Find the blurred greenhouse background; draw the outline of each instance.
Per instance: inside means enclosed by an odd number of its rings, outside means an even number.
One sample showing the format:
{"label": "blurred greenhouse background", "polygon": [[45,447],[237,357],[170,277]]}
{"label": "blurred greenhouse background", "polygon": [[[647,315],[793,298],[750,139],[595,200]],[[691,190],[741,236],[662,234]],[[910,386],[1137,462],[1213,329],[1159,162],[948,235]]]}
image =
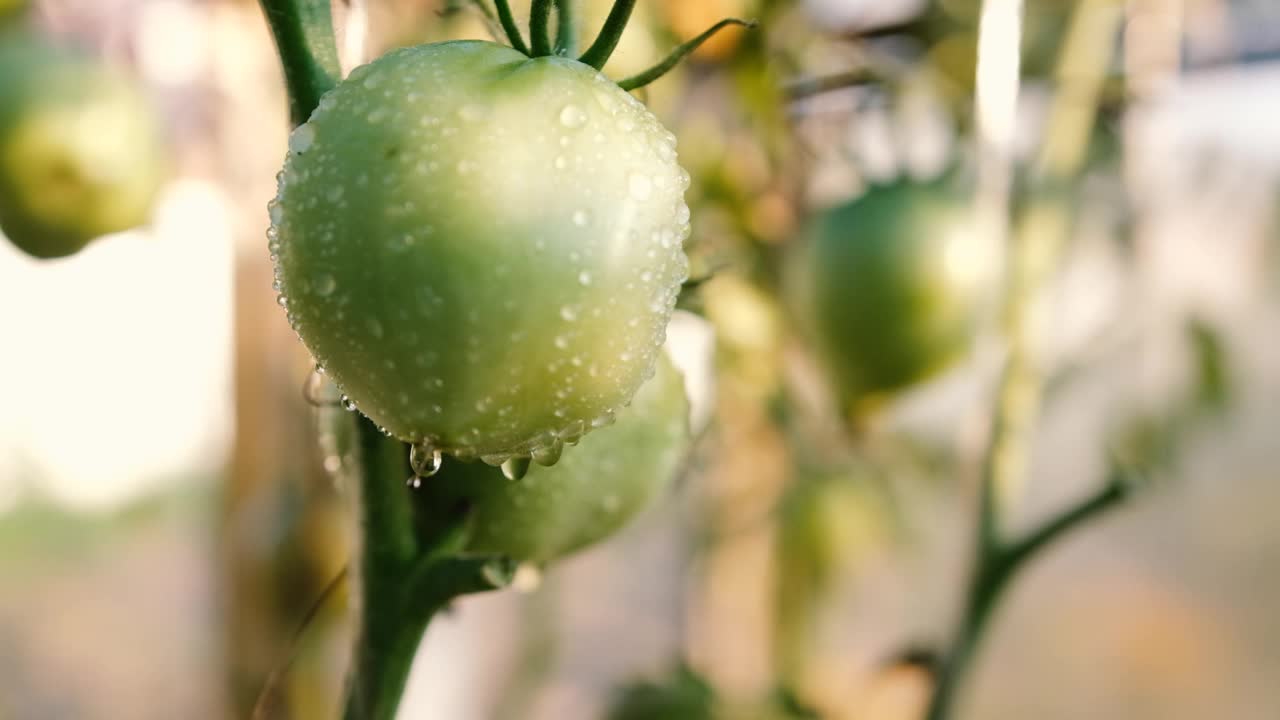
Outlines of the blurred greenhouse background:
{"label": "blurred greenhouse background", "polygon": [[[693,275],[711,275],[669,333],[703,430],[678,486],[618,537],[543,572],[524,566],[513,590],[465,599],[429,629],[400,717],[427,720],[685,719],[673,709],[642,716],[608,712],[626,686],[672,683],[684,664],[718,696],[723,718],[786,719],[776,694],[783,683],[822,719],[919,719],[931,685],[927,659],[948,639],[963,601],[979,454],[1000,369],[1000,314],[993,308],[962,361],[899,394],[836,409],[782,297],[781,259],[805,232],[810,214],[880,186],[925,182],[975,166],[978,0],[643,0],[607,75],[625,77],[723,16],[759,18],[759,30],[727,32],[640,96],[679,138],[680,160],[692,175]],[[335,718],[345,670],[347,592],[325,593],[347,562],[352,535],[303,391],[312,363],[276,305],[264,233],[289,122],[279,62],[257,3],[249,0],[36,0],[32,22],[138,74],[161,113],[170,169],[149,225],[100,240],[72,259],[42,262],[0,244],[0,720],[243,718]],[[1020,168],[1035,165],[1074,75],[1053,71],[1080,8],[1117,13],[1116,31],[1091,45],[1106,71],[1082,166],[1055,198],[1071,217],[1069,238],[1030,312],[1047,388],[1014,524],[1028,528],[1101,482],[1111,455],[1158,453],[1154,471],[1129,502],[1050,549],[1018,581],[993,622],[957,716],[985,720],[1266,720],[1280,710],[1280,434],[1280,4],[1270,0],[1024,0],[1022,77],[1007,148]],[[335,2],[345,65],[395,46],[486,33],[477,15],[433,0]],[[833,544],[833,573],[815,579],[785,558],[794,541]],[[840,475],[845,492],[804,508],[794,486],[803,474]],[[610,3],[582,0],[588,28],[600,23]],[[1022,174],[1013,179],[1015,210],[1035,201]],[[972,248],[961,260],[992,268],[999,252]],[[787,593],[807,581],[822,587],[820,602]],[[857,413],[852,442],[835,416]]]}

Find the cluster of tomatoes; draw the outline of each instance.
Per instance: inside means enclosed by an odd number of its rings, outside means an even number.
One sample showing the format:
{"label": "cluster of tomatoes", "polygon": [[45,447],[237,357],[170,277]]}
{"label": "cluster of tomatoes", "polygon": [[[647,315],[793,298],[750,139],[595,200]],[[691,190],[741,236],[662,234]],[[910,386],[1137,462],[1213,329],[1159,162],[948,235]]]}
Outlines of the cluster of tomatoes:
{"label": "cluster of tomatoes", "polygon": [[[675,138],[643,104],[588,64],[557,55],[535,57],[492,42],[454,41],[396,50],[358,69],[324,96],[309,120],[294,130],[271,210],[269,237],[279,301],[302,341],[353,408],[413,448],[440,508],[465,499],[476,516],[473,548],[544,562],[615,532],[672,482],[691,444],[684,383],[663,352],[666,328],[689,271],[684,245],[690,235],[689,174],[678,165]],[[966,224],[963,204],[945,182],[927,185],[903,181],[813,216],[790,261],[786,292],[798,324],[847,408],[911,385],[949,363],[963,350],[972,317],[971,290],[958,273]],[[38,258],[73,254],[94,237],[142,223],[161,178],[155,119],[135,86],[108,67],[45,41],[18,21],[0,31],[0,228],[13,243]]]}
{"label": "cluster of tomatoes", "polygon": [[[690,211],[684,199],[690,176],[678,165],[674,136],[637,100],[593,68],[559,56],[532,57],[497,43],[455,40],[394,51],[357,70],[323,98],[313,116],[294,131],[271,212],[269,236],[280,302],[301,339],[353,407],[426,458],[444,455],[443,463],[427,462],[418,491],[433,496],[423,507],[453,508],[464,499],[476,517],[473,548],[544,562],[611,534],[670,484],[690,444],[684,384],[663,355],[665,329],[686,277]],[[906,181],[870,191],[850,204],[816,215],[798,243],[787,285],[799,325],[848,403],[912,385],[949,363],[963,348],[973,310],[956,255],[965,253],[965,209],[946,181],[923,185]]]}

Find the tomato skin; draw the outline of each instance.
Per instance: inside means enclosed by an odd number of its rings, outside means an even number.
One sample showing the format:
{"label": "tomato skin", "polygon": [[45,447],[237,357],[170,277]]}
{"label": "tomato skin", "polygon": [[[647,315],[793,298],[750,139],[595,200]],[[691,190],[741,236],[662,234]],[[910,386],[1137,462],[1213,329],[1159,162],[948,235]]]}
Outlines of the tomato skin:
{"label": "tomato skin", "polygon": [[687,175],[675,162],[674,138],[640,103],[588,66],[558,56],[533,59],[493,42],[455,41],[395,50],[354,73],[323,98],[315,114],[293,134],[272,213],[271,243],[280,290],[292,324],[315,358],[362,412],[405,442],[426,442],[448,453],[497,461],[570,441],[606,422],[651,373],[688,264],[681,245],[688,234]]}
{"label": "tomato skin", "polygon": [[53,46],[25,27],[0,30],[0,230],[19,248],[38,259],[72,255],[98,236],[144,224],[163,178],[164,163],[155,114],[131,79],[97,62],[69,50]]}
{"label": "tomato skin", "polygon": [[[438,474],[420,481],[418,507],[449,513],[463,501],[471,508],[469,551],[506,555],[516,560],[546,563],[611,536],[656,499],[673,481],[690,447],[689,406],[682,377],[664,353],[660,355],[655,376],[639,389],[631,405],[618,413],[616,424],[585,436],[578,446],[565,449],[563,457],[553,467],[531,466],[526,476],[516,481],[508,480],[499,469],[482,463],[447,460]],[[439,521],[427,518],[428,525]]]}
{"label": "tomato skin", "polygon": [[902,180],[895,184],[873,188],[852,202],[818,214],[807,227],[805,240],[789,270],[787,291],[801,327],[844,401],[853,404],[873,396],[892,393],[925,379],[952,363],[966,351],[972,334],[984,276],[980,241],[974,234],[965,202],[944,180],[925,185]]}

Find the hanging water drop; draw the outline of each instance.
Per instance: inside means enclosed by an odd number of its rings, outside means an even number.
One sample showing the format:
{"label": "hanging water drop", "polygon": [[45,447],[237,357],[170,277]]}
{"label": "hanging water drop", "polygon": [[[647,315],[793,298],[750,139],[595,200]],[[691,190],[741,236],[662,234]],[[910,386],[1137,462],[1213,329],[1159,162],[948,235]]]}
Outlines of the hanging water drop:
{"label": "hanging water drop", "polygon": [[410,466],[416,478],[430,478],[439,472],[443,464],[443,459],[441,451],[437,449],[428,441],[422,441],[411,444],[409,458]]}
{"label": "hanging water drop", "polygon": [[524,457],[513,457],[502,463],[501,468],[504,477],[511,481],[518,481],[525,477],[530,467],[531,463],[530,458]]}
{"label": "hanging water drop", "polygon": [[343,408],[348,411],[355,411],[357,407],[354,401],[345,394],[340,397],[340,403]]}
{"label": "hanging water drop", "polygon": [[303,395],[306,402],[314,407],[322,407],[333,402],[324,400],[325,377],[322,369],[317,365],[308,375],[303,387]]}
{"label": "hanging water drop", "polygon": [[559,461],[563,451],[563,443],[558,437],[546,444],[532,451],[532,460],[543,466],[551,466],[555,464]]}

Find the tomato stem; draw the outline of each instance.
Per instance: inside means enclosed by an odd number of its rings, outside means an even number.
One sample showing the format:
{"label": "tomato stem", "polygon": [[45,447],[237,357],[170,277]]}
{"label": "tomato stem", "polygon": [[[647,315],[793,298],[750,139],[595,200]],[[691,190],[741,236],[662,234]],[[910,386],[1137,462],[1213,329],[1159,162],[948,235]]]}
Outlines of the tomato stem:
{"label": "tomato stem", "polygon": [[557,15],[557,33],[554,51],[556,55],[569,57],[577,54],[577,25],[575,15],[574,0],[555,0]]}
{"label": "tomato stem", "polygon": [[521,32],[516,22],[508,0],[495,0],[498,18],[501,25],[513,48],[527,55],[531,53],[529,47],[525,42]]}
{"label": "tomato stem", "polygon": [[733,25],[753,29],[759,25],[754,21],[729,18],[720,21],[696,37],[682,44],[676,48],[663,60],[654,66],[638,74],[617,82],[621,88],[629,91],[643,87],[662,77],[673,68],[685,57],[695,50],[724,28]]}
{"label": "tomato stem", "polygon": [[599,35],[590,47],[579,57],[580,61],[597,69],[602,69],[613,53],[628,23],[637,0],[616,0]]}
{"label": "tomato stem", "polygon": [[341,75],[329,0],[259,0],[276,43],[282,62],[289,99],[291,121],[295,126],[304,123],[318,104],[321,96],[336,84]]}
{"label": "tomato stem", "polygon": [[532,0],[529,25],[530,29],[531,53],[532,57],[541,57],[551,55],[553,51],[549,26],[550,13],[552,8],[553,0]]}
{"label": "tomato stem", "polygon": [[[408,475],[408,446],[384,435],[373,422],[362,416],[354,416],[359,444],[353,498],[360,528],[357,558],[352,562],[361,596],[358,634],[353,654],[353,673],[344,717],[350,720],[394,720],[417,648],[433,615],[459,595],[505,587],[514,575],[514,565],[505,559],[488,556],[461,557],[452,553],[468,530],[466,508],[459,508],[434,526],[423,528],[405,480]],[[339,81],[340,73],[329,0],[260,0],[284,68],[293,125],[300,125],[309,118],[323,95]]]}

